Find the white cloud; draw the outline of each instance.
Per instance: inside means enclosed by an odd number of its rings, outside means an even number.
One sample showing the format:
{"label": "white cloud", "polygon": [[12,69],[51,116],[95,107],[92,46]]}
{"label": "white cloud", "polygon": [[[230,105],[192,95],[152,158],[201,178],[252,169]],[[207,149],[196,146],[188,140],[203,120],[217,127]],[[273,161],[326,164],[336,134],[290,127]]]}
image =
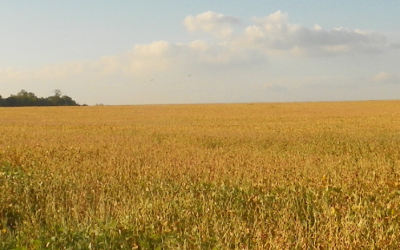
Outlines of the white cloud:
{"label": "white cloud", "polygon": [[14,78],[24,74],[24,72],[20,70],[17,70],[13,68],[8,68],[6,69],[0,69],[0,77],[7,79],[8,78]]}
{"label": "white cloud", "polygon": [[312,28],[308,28],[302,25],[289,23],[287,14],[279,11],[266,17],[254,19],[255,25],[250,26],[245,29],[243,34],[243,38],[249,46],[256,46],[268,50],[270,53],[274,51],[292,51],[294,55],[325,55],[340,54],[354,52],[360,52],[364,53],[371,52],[376,52],[383,48],[386,42],[384,36],[375,32],[365,32],[357,29],[353,30],[346,28],[338,28],[328,31],[317,25]]}
{"label": "white cloud", "polygon": [[157,72],[178,71],[188,71],[189,68],[195,68],[206,70],[228,69],[232,67],[241,67],[245,64],[252,64],[255,62],[265,62],[266,58],[255,51],[244,47],[235,47],[228,43],[209,43],[201,40],[197,40],[186,44],[175,44],[164,41],[159,41],[148,44],[135,45],[132,50],[117,55],[109,56],[103,56],[96,61],[88,62],[70,62],[54,65],[50,65],[38,70],[20,71],[22,70],[10,69],[0,70],[0,78],[3,82],[12,81],[20,81],[30,79],[36,81],[47,81],[64,79],[74,77],[96,78],[101,77],[118,76],[138,78],[149,78]]}
{"label": "white cloud", "polygon": [[383,72],[380,72],[373,77],[373,81],[379,83],[400,83],[400,74],[392,74],[387,72],[381,71]]}
{"label": "white cloud", "polygon": [[232,67],[246,63],[253,63],[267,60],[264,56],[251,49],[244,47],[237,47],[225,42],[217,43],[209,43],[201,40],[197,40],[186,44],[179,43],[175,44],[164,41],[160,41],[149,44],[138,45],[134,46],[133,50],[127,52],[120,55],[103,57],[97,62],[91,64],[90,67],[106,75],[119,73],[120,74],[139,76],[147,75],[157,71],[180,70],[190,67],[216,67],[221,68]]}
{"label": "white cloud", "polygon": [[233,32],[233,26],[234,26],[240,23],[240,19],[234,17],[228,16],[218,13],[209,11],[195,16],[187,16],[184,21],[184,25],[185,25],[188,31],[203,31],[217,36],[222,38],[230,36]]}
{"label": "white cloud", "polygon": [[207,12],[194,16],[187,16],[184,23],[189,31],[201,31],[214,36],[218,39],[232,46],[256,49],[261,53],[266,53],[273,56],[329,56],[341,54],[350,54],[359,53],[364,54],[381,52],[387,47],[386,42],[386,37],[382,34],[375,32],[369,32],[356,29],[351,29],[342,27],[329,30],[325,30],[320,25],[315,25],[311,28],[289,22],[288,14],[278,11],[268,16],[260,18],[253,18],[254,24],[247,27],[244,30],[236,32],[235,36],[232,36],[234,26],[241,22],[239,19],[212,12]]}
{"label": "white cloud", "polygon": [[392,78],[392,75],[386,72],[379,72],[378,74],[374,76],[374,80],[377,82],[379,82],[386,81]]}
{"label": "white cloud", "polygon": [[39,70],[35,71],[31,71],[31,74],[36,78],[40,80],[41,79],[61,79],[70,75],[75,74],[85,73],[91,70],[88,64],[81,62],[67,62],[67,63],[56,65],[47,66]]}

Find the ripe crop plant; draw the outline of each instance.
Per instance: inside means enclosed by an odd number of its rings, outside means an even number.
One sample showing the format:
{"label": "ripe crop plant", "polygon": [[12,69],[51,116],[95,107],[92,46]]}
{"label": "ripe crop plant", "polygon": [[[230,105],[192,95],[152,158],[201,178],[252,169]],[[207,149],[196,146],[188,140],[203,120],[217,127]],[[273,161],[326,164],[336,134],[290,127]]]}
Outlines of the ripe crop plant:
{"label": "ripe crop plant", "polygon": [[400,245],[400,101],[373,101],[367,102],[344,102],[245,104],[172,105],[0,108],[0,249],[397,249]]}

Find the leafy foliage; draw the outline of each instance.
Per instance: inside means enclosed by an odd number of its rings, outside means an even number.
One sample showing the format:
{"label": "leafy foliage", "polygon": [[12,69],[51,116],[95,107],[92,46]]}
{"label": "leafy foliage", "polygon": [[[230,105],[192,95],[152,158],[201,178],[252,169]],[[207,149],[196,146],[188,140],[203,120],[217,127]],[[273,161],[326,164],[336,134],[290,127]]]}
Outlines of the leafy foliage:
{"label": "leafy foliage", "polygon": [[34,93],[25,91],[26,90],[22,90],[16,95],[11,95],[10,97],[3,99],[0,95],[0,106],[7,107],[35,106],[79,106],[70,96],[62,95],[60,90],[54,90],[54,96],[50,96],[46,98],[38,98]]}

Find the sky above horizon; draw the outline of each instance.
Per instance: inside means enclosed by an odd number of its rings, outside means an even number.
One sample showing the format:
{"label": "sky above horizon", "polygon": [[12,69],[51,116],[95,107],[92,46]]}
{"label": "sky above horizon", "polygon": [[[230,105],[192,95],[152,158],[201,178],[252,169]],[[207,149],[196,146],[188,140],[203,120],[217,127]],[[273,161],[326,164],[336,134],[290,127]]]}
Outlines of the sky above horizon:
{"label": "sky above horizon", "polygon": [[140,104],[279,102],[375,100],[400,99],[400,1],[343,0],[269,1],[240,0],[222,1],[186,1],[124,0],[116,1],[96,0],[76,1],[25,0],[5,1],[0,0],[0,96],[7,97],[23,89],[40,97],[51,96],[56,88],[81,104],[129,105]]}

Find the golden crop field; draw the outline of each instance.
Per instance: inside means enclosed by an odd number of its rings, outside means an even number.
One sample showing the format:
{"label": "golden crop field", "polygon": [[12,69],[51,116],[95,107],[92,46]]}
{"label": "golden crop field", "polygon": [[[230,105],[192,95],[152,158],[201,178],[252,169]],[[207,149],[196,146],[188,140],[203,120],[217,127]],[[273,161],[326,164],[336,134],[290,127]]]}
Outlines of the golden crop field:
{"label": "golden crop field", "polygon": [[111,106],[77,107],[0,108],[0,249],[400,249],[400,101],[258,104]]}

